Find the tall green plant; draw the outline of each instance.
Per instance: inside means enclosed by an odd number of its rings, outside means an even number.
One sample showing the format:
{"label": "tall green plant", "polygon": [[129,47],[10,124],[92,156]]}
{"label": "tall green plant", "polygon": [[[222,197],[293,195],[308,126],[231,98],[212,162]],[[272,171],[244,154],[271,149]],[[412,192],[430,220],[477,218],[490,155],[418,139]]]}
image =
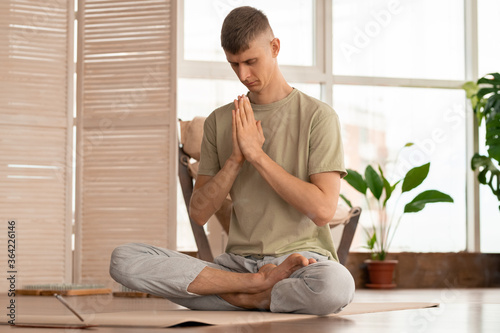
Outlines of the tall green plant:
{"label": "tall green plant", "polygon": [[487,147],[487,155],[474,154],[471,160],[471,167],[474,171],[478,170],[478,181],[482,184],[489,186],[491,190],[500,202],[500,171],[495,165],[494,160],[498,166],[500,162],[500,73],[491,73],[481,78],[476,82],[471,81],[464,84],[463,88],[466,92],[467,96],[471,101],[472,107],[477,118],[478,126],[481,126],[483,119],[485,120],[486,133],[485,138],[485,144]]}
{"label": "tall green plant", "polygon": [[[391,184],[385,176],[383,171],[380,165],[377,166],[377,170],[371,165],[367,166],[364,173],[364,177],[358,172],[348,168],[348,175],[344,178],[352,187],[363,195],[370,211],[376,210],[378,226],[372,216],[372,224],[371,228],[364,228],[368,239],[366,247],[372,251],[372,259],[377,260],[385,260],[387,254],[403,216],[408,213],[415,213],[423,210],[428,203],[447,202],[453,202],[453,199],[448,195],[436,190],[427,190],[422,192],[417,195],[410,201],[405,204],[403,212],[397,218],[395,212],[402,194],[416,189],[427,177],[430,167],[429,163],[410,169],[403,178]],[[397,196],[393,212],[389,217],[387,213],[387,201]],[[377,207],[371,207],[374,200]],[[342,196],[349,205],[351,203]],[[398,188],[402,183],[400,193]],[[413,145],[408,143],[405,147]]]}

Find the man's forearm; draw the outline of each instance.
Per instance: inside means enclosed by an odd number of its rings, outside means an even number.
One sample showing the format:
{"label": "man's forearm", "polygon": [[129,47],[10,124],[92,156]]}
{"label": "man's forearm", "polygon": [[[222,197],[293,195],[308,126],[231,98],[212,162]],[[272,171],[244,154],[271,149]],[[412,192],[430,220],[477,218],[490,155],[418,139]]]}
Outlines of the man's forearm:
{"label": "man's forearm", "polygon": [[261,122],[255,120],[254,113],[249,100],[245,95],[238,100],[238,108],[233,114],[233,127],[236,127],[237,140],[241,151],[247,161],[253,165],[261,175],[279,196],[299,211],[307,216],[319,226],[323,226],[333,218],[335,212],[338,199],[340,184],[339,174],[329,173],[324,173],[311,175],[311,182],[304,181],[290,174],[269,157],[262,149],[265,139]]}
{"label": "man's forearm", "polygon": [[338,198],[333,198],[320,188],[314,184],[302,180],[292,175],[285,170],[274,161],[266,154],[262,153],[251,162],[260,174],[279,196],[302,213],[309,217],[313,222],[319,226],[325,225],[332,219],[336,208]]}
{"label": "man's forearm", "polygon": [[208,220],[221,206],[224,200],[227,196],[241,168],[241,164],[228,159],[221,170],[213,177],[205,183],[201,185],[195,186],[190,202],[190,215],[193,220],[200,225],[204,225]]}

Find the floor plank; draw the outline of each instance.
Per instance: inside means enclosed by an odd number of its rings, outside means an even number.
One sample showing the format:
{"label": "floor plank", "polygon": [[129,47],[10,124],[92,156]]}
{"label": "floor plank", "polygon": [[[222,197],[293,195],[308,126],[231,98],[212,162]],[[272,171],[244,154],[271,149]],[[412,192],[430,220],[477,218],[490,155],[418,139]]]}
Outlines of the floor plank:
{"label": "floor plank", "polygon": [[[467,332],[500,332],[500,289],[399,289],[387,291],[361,289],[356,292],[354,302],[440,302],[440,308],[400,311],[332,317],[320,317],[312,319],[294,321],[232,326],[202,326],[164,329],[148,329],[140,328],[139,330],[146,333],[167,332],[199,333],[208,332],[227,333],[231,332],[262,333],[346,332],[450,332],[456,333]],[[127,311],[136,310],[168,310],[182,308],[166,300],[153,298],[114,298],[110,296],[75,296],[64,298],[82,313]],[[52,296],[18,296],[16,300],[16,313],[45,314],[66,314],[67,310]],[[59,330],[63,332],[105,332],[109,333],[126,332],[137,332],[139,328],[124,328],[98,327],[91,330]],[[0,331],[24,333],[25,332],[57,332],[58,330],[50,329],[14,328],[7,326],[0,326]],[[1,308],[6,309],[9,299],[4,293],[0,298]]]}

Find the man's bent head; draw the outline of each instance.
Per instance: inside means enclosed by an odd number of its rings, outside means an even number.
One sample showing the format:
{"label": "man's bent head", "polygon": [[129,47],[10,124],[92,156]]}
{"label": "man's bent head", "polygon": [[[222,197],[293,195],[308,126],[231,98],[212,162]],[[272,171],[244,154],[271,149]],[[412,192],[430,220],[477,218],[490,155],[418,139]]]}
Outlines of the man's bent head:
{"label": "man's bent head", "polygon": [[223,23],[221,34],[221,43],[223,50],[232,54],[237,54],[247,50],[250,46],[251,42],[260,35],[266,33],[269,35],[269,41],[274,38],[273,32],[266,16],[262,11],[248,6],[244,6],[233,9],[226,17]]}

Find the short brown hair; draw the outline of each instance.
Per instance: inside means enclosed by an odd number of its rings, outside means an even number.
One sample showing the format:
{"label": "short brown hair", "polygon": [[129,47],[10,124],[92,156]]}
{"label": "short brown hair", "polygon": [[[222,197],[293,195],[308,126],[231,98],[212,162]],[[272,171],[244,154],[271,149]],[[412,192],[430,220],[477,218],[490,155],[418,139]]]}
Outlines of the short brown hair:
{"label": "short brown hair", "polygon": [[221,45],[224,50],[230,53],[235,54],[245,51],[249,48],[249,44],[258,36],[263,33],[268,31],[272,32],[269,22],[265,14],[261,11],[255,8],[248,6],[244,6],[233,9],[226,17],[223,23],[221,31]]}

